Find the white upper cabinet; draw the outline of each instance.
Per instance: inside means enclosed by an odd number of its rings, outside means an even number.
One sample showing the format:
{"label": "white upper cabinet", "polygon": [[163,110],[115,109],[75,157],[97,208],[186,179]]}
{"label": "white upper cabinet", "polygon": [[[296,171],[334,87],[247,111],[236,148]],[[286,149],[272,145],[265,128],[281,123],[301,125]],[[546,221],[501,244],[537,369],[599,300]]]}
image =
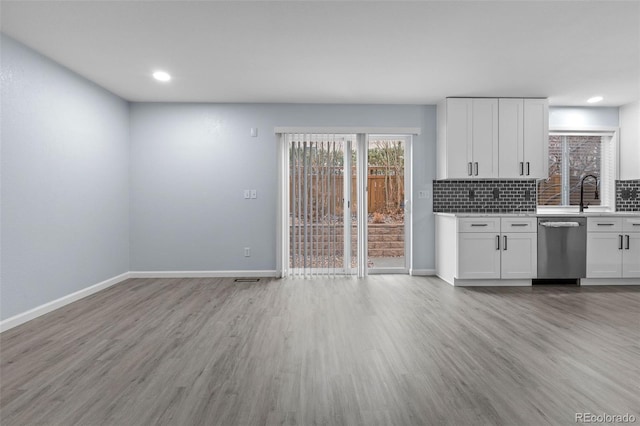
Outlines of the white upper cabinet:
{"label": "white upper cabinet", "polygon": [[445,156],[443,168],[446,170],[447,177],[461,178],[471,176],[471,169],[469,165],[472,160],[472,99],[446,99],[446,105],[442,111],[446,133],[447,145],[443,147]]}
{"label": "white upper cabinet", "polygon": [[438,105],[438,178],[548,178],[548,103],[546,99],[498,98],[447,98]]}
{"label": "white upper cabinet", "polygon": [[523,153],[522,160],[525,164],[525,176],[529,178],[548,178],[548,168],[549,164],[548,153],[549,142],[548,137],[549,132],[548,99],[524,99],[524,124]]}
{"label": "white upper cabinet", "polygon": [[498,178],[498,99],[449,98],[438,105],[438,178]]}
{"label": "white upper cabinet", "polygon": [[500,177],[522,177],[525,173],[523,156],[524,152],[524,99],[499,99],[499,173]]}
{"label": "white upper cabinet", "polygon": [[548,178],[548,101],[544,99],[517,99],[508,98],[499,100],[499,177],[504,178]]}
{"label": "white upper cabinet", "polygon": [[477,178],[498,178],[498,99],[473,99],[472,106],[472,157],[471,159],[473,176]]}

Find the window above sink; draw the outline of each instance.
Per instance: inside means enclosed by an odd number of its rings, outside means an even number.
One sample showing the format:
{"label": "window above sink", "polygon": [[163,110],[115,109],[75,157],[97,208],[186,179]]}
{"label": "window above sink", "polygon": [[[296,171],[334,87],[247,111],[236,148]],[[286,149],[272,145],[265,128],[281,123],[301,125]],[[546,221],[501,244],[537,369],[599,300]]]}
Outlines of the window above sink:
{"label": "window above sink", "polygon": [[[577,213],[580,201],[581,183],[584,177],[588,175],[594,175],[598,177],[598,188],[594,179],[589,178],[584,181],[584,204],[589,206],[589,212],[606,212],[615,210],[615,183],[617,175],[617,129],[560,129],[552,129],[549,133],[549,178],[538,181],[538,211],[554,213]],[[596,188],[600,194],[599,200],[595,198]]]}

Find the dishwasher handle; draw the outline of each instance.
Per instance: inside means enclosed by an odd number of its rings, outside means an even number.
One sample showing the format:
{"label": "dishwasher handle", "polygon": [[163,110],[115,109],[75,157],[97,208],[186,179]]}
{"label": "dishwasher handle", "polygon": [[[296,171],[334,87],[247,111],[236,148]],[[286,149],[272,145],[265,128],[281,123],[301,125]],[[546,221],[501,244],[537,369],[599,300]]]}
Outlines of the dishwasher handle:
{"label": "dishwasher handle", "polygon": [[540,225],[545,227],[556,228],[573,227],[577,227],[581,226],[579,222],[567,221],[569,222],[559,222],[548,221],[544,222],[540,222]]}

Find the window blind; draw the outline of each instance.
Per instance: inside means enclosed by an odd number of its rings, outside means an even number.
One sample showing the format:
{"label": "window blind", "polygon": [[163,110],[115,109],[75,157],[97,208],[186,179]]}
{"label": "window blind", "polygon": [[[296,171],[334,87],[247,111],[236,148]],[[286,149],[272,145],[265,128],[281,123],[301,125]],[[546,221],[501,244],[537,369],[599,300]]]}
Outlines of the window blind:
{"label": "window blind", "polygon": [[355,135],[311,134],[284,134],[289,154],[289,275],[294,276],[311,277],[317,275],[330,276],[350,274],[355,256],[351,237],[354,233],[351,217],[352,204],[350,200],[353,179],[352,175],[350,143],[355,140]]}

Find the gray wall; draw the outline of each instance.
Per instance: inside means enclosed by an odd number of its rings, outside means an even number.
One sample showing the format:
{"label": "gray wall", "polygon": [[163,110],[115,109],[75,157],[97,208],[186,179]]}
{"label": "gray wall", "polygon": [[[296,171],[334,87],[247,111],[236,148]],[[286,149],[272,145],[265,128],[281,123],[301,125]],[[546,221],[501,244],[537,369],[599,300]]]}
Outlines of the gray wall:
{"label": "gray wall", "polygon": [[588,126],[619,127],[619,107],[549,107],[549,125],[550,129],[557,127]]}
{"label": "gray wall", "polygon": [[[423,134],[414,139],[414,269],[434,269],[434,224],[431,199],[417,199],[417,191],[431,188],[431,181],[435,176],[436,106],[350,105],[217,104],[165,104],[133,103],[131,108],[131,270],[138,271],[203,270],[214,271],[237,270],[274,270],[276,265],[277,167],[277,141],[273,128],[277,126],[343,126],[420,127]],[[243,189],[258,189],[257,200],[243,200]],[[259,138],[249,137],[252,126],[259,128]],[[243,257],[243,247],[252,247],[252,257]]]}
{"label": "gray wall", "polygon": [[5,319],[122,273],[129,270],[128,189],[129,180],[128,103],[2,34],[1,65],[1,203],[2,207],[1,232],[0,318]]}

